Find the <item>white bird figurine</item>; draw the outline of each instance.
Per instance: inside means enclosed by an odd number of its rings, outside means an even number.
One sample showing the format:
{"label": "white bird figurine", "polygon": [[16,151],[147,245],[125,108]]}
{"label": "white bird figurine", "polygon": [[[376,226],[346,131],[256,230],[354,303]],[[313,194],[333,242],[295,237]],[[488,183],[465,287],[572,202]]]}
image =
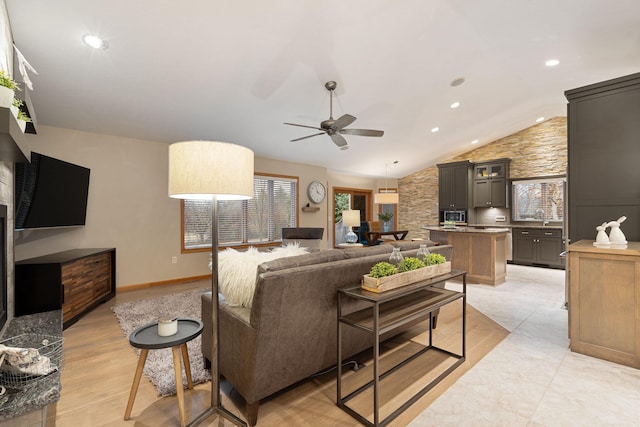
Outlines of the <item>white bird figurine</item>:
{"label": "white bird figurine", "polygon": [[606,230],[608,226],[608,222],[604,222],[602,225],[595,227],[598,232],[596,238],[596,244],[601,245],[608,245],[610,242],[609,236],[607,235]]}
{"label": "white bird figurine", "polygon": [[611,227],[611,230],[609,234],[609,239],[611,244],[619,244],[617,245],[627,244],[626,238],[624,234],[620,228],[620,224],[626,220],[626,216],[622,216],[616,221],[612,221],[607,224],[608,227]]}

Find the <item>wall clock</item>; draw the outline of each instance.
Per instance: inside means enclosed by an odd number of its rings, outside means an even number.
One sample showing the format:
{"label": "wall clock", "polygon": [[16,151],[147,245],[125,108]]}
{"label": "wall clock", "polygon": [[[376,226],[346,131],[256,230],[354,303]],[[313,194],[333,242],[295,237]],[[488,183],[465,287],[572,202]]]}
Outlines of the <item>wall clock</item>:
{"label": "wall clock", "polygon": [[308,196],[311,202],[318,204],[325,200],[326,194],[326,189],[324,185],[320,182],[316,181],[312,181],[308,187]]}

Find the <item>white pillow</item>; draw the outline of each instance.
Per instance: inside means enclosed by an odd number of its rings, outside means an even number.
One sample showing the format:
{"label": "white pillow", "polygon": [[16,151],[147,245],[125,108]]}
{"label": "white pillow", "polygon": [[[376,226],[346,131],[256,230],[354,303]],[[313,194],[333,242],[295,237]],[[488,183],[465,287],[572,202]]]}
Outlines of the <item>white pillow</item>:
{"label": "white pillow", "polygon": [[[240,306],[250,308],[255,288],[257,272],[257,268],[261,263],[276,259],[309,253],[308,248],[301,247],[296,244],[290,244],[284,247],[275,248],[271,251],[267,252],[261,252],[253,247],[249,247],[247,251],[241,252],[231,248],[226,249],[218,254],[219,276],[219,292],[225,297],[227,305],[234,306]],[[211,262],[209,266],[211,269]]]}

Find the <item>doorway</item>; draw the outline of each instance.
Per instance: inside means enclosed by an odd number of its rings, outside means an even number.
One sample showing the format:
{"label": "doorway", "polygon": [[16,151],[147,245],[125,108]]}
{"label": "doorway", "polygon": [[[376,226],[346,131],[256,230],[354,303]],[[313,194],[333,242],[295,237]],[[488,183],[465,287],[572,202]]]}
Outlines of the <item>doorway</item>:
{"label": "doorway", "polygon": [[344,242],[344,236],[347,232],[346,227],[342,226],[342,211],[351,209],[360,211],[360,222],[372,220],[373,207],[372,198],[373,200],[372,191],[359,189],[333,187],[333,194],[334,217],[333,224],[333,246],[336,247],[340,243]]}

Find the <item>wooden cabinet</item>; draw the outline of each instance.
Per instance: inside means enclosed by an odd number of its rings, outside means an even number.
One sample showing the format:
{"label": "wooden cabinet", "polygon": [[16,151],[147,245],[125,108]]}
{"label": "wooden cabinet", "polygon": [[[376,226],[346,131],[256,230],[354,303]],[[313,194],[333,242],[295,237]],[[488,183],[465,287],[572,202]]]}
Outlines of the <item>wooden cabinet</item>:
{"label": "wooden cabinet", "polygon": [[477,164],[474,169],[473,198],[473,207],[508,207],[508,171],[510,159],[500,159],[490,162],[492,163]]}
{"label": "wooden cabinet", "polygon": [[467,160],[461,162],[457,162],[437,165],[439,169],[439,210],[468,210],[471,206],[471,185],[473,170],[473,164]]}
{"label": "wooden cabinet", "polygon": [[572,242],[584,239],[593,239],[596,234],[595,227],[605,221],[614,220],[624,215],[630,218],[622,225],[628,241],[640,241],[640,195],[636,183],[640,182],[640,150],[637,143],[640,127],[640,73],[631,75],[571,90],[564,92],[568,101],[568,234]]}
{"label": "wooden cabinet", "polygon": [[582,240],[569,246],[568,265],[569,299],[568,297],[570,347],[573,351],[640,369],[640,242],[630,242],[626,248],[598,248],[593,245],[593,240]]}
{"label": "wooden cabinet", "polygon": [[512,234],[513,238],[513,263],[527,265],[544,265],[559,268],[564,268],[564,260],[560,255],[563,251],[563,245],[562,230],[556,229],[518,228],[513,230]]}
{"label": "wooden cabinet", "polygon": [[114,248],[108,249],[78,249],[61,252],[16,262],[15,271],[16,280],[15,293],[15,316],[62,309],[64,329],[74,323],[81,316],[99,304],[115,297],[115,270],[116,262]]}

